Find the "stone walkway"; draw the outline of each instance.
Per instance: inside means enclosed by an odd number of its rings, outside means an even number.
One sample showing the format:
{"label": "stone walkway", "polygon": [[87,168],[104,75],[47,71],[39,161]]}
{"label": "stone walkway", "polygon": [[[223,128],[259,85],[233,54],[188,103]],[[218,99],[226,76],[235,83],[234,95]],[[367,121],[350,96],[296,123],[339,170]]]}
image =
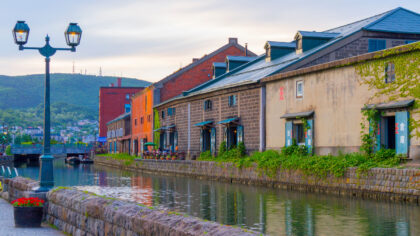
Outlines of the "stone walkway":
{"label": "stone walkway", "polygon": [[0,197],[0,236],[33,236],[31,235],[39,236],[47,236],[64,235],[63,233],[54,229],[44,225],[43,227],[39,228],[15,228],[14,226],[13,209],[12,205],[5,200]]}

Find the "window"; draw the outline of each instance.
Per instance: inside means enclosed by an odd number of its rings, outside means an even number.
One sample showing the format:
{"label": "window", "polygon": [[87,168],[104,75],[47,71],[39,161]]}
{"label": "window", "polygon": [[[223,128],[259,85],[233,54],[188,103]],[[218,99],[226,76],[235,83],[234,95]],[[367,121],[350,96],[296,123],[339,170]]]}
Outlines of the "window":
{"label": "window", "polygon": [[147,118],[148,122],[151,122],[151,115],[148,115]]}
{"label": "window", "polygon": [[144,122],[144,118],[142,116],[140,119],[140,123],[143,124]]}
{"label": "window", "polygon": [[166,118],[165,117],[165,111],[162,111],[161,114],[162,119]]}
{"label": "window", "polygon": [[228,103],[229,107],[231,107],[236,106],[237,102],[236,95],[232,95],[228,97]]}
{"label": "window", "polygon": [[176,109],[174,108],[168,108],[167,111],[168,116],[174,116],[176,112]]}
{"label": "window", "polygon": [[147,113],[147,96],[145,96],[145,110]]}
{"label": "window", "polygon": [[131,111],[131,105],[129,104],[125,104],[124,106],[125,110],[125,113],[127,113]]}
{"label": "window", "polygon": [[304,128],[302,123],[298,124],[293,124],[293,139],[297,141],[295,142],[299,145],[304,145],[305,143],[305,141]]}
{"label": "window", "polygon": [[204,102],[204,111],[211,111],[212,109],[212,101],[211,100],[207,100],[205,101]]}
{"label": "window", "polygon": [[390,62],[386,64],[385,69],[385,83],[391,83],[395,81],[395,67],[394,63]]}
{"label": "window", "polygon": [[129,100],[130,98],[130,94],[126,94],[126,100]]}
{"label": "window", "polygon": [[382,50],[386,48],[386,40],[378,39],[369,39],[368,42],[368,52],[372,52]]}
{"label": "window", "polygon": [[137,126],[137,119],[134,119],[134,125]]}
{"label": "window", "polygon": [[304,93],[303,82],[304,81],[297,81],[296,84],[296,97],[298,98],[302,98]]}

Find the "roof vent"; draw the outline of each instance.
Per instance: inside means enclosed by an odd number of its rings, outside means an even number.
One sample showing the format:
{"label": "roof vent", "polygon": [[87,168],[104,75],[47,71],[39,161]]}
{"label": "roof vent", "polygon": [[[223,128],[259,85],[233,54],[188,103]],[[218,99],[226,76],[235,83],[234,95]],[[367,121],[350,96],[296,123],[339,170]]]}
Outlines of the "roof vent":
{"label": "roof vent", "polygon": [[214,62],[212,66],[213,75],[213,79],[216,78],[221,75],[225,73],[226,73],[226,69],[227,67],[226,63],[222,62]]}
{"label": "roof vent", "polygon": [[295,50],[296,43],[294,42],[281,42],[267,41],[264,47],[266,51],[266,61],[269,61],[274,60],[287,54],[294,52]]}
{"label": "roof vent", "polygon": [[192,61],[193,63],[198,61],[200,59],[198,58],[193,58]]}
{"label": "roof vent", "polygon": [[295,37],[296,45],[296,53],[298,54],[307,51],[323,44],[336,37],[341,34],[337,33],[318,32],[312,31],[298,31]]}
{"label": "roof vent", "polygon": [[257,57],[253,57],[235,56],[226,56],[226,65],[227,69],[226,72],[228,72],[238,67],[251,61],[255,59]]}
{"label": "roof vent", "polygon": [[236,38],[229,38],[228,41],[229,44],[238,44],[238,39]]}

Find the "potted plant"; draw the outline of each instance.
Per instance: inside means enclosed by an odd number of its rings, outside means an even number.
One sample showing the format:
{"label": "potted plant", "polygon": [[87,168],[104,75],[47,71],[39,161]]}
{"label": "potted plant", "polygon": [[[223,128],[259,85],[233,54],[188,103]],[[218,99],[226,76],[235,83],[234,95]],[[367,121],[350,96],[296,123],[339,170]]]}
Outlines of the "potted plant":
{"label": "potted plant", "polygon": [[40,227],[41,225],[43,214],[43,210],[44,200],[34,197],[28,198],[20,198],[15,200],[11,202],[14,207],[14,215],[15,227]]}

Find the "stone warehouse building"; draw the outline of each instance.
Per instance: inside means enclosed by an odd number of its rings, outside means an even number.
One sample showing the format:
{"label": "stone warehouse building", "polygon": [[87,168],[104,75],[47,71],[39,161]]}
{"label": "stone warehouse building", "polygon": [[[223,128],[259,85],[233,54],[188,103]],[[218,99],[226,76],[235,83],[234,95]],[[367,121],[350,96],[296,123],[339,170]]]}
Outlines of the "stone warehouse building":
{"label": "stone warehouse building", "polygon": [[118,77],[117,86],[112,85],[108,87],[101,87],[99,91],[99,142],[106,142],[107,130],[107,123],[120,115],[131,111],[131,97],[136,93],[144,89],[141,87],[121,87],[121,78]]}
{"label": "stone warehouse building", "polygon": [[[159,131],[168,136],[161,139],[161,146],[178,146],[179,151],[188,153],[189,157],[198,156],[200,152],[210,150],[213,154],[222,141],[226,141],[228,146],[234,146],[240,142],[244,142],[247,152],[266,149],[266,99],[271,97],[267,96],[265,86],[260,80],[276,74],[363,54],[413,42],[420,39],[420,15],[402,8],[398,8],[366,19],[321,32],[307,31],[298,31],[292,42],[277,42],[269,41],[263,46],[267,52],[250,61],[227,57],[225,61],[227,72],[180,95],[154,106],[159,111]],[[213,64],[213,70],[218,74],[223,68],[223,64]],[[279,91],[278,98],[284,99],[284,91]]]}
{"label": "stone warehouse building", "polygon": [[129,153],[131,144],[131,113],[129,112],[123,114],[112,120],[107,123],[107,135],[108,153]]}
{"label": "stone warehouse building", "polygon": [[[159,142],[162,129],[154,128],[154,122],[153,105],[160,103],[172,98],[180,95],[185,91],[195,87],[213,78],[212,66],[213,62],[224,62],[226,56],[255,56],[255,54],[239,44],[237,38],[229,38],[228,43],[219,48],[207,55],[207,54],[200,58],[194,58],[191,64],[188,65],[139,92],[132,98],[132,111],[133,143],[131,152],[137,155],[143,148],[144,143],[156,141]],[[174,149],[174,136],[171,136],[172,149]],[[163,133],[162,140],[169,137]],[[155,133],[153,132],[154,129],[160,129]],[[154,133],[155,134],[156,138],[154,140]]]}
{"label": "stone warehouse building", "polygon": [[[368,132],[368,126],[363,130],[360,123],[367,119],[361,112],[366,107],[379,111],[378,129],[376,133],[376,150],[382,148],[395,149],[397,154],[407,155],[414,159],[420,159],[420,137],[414,137],[415,130],[410,130],[410,117],[414,120],[420,120],[420,110],[413,110],[414,96],[401,96],[400,89],[407,85],[403,80],[414,75],[413,80],[419,81],[420,77],[419,70],[420,43],[414,43],[400,47],[362,55],[293,71],[279,74],[263,79],[266,87],[267,100],[266,107],[266,115],[267,149],[279,149],[292,143],[292,139],[313,148],[314,153],[323,155],[330,154],[336,155],[340,152],[357,152],[362,144],[361,131]],[[375,74],[367,75],[360,69],[367,65],[373,65],[365,69]],[[409,75],[405,74],[410,66],[418,67]],[[375,81],[376,86],[371,86],[363,81]],[[308,126],[305,130],[302,119],[307,120]],[[390,90],[390,92],[375,96],[379,92]],[[374,71],[379,71],[377,75]]]}

